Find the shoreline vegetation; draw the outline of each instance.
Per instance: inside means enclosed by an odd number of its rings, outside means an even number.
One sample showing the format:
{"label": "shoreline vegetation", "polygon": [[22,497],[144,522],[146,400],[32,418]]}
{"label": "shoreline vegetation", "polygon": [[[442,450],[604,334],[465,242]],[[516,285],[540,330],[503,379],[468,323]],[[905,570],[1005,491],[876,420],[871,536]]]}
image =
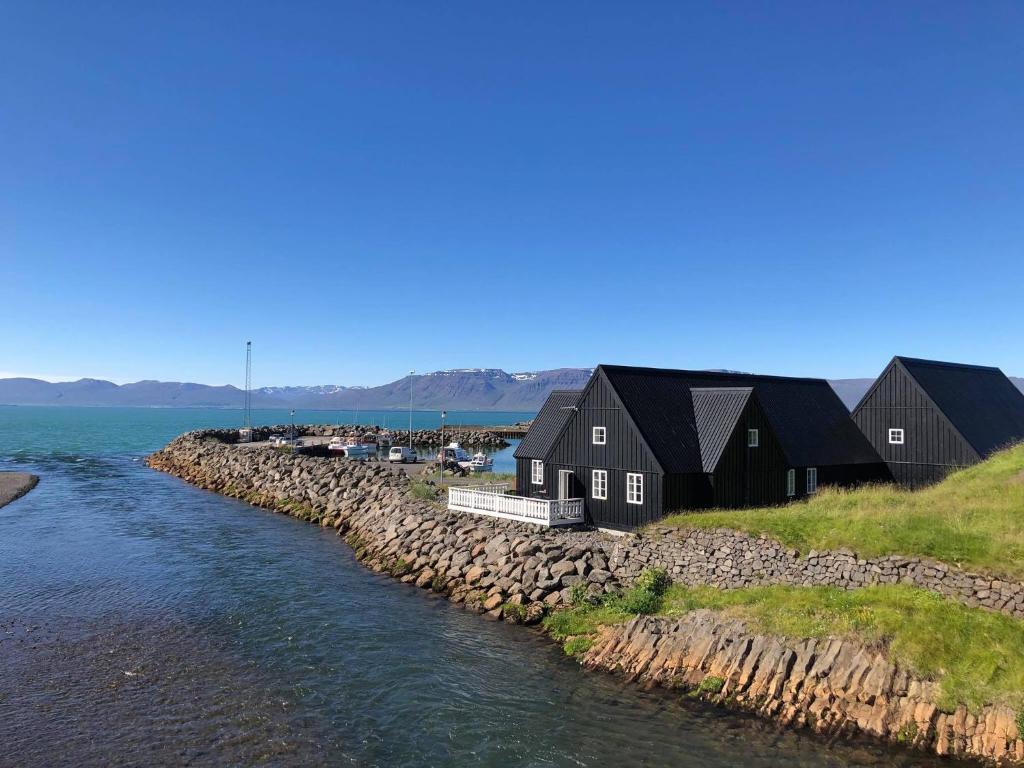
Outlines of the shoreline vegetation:
{"label": "shoreline vegetation", "polygon": [[[727,589],[671,581],[676,569],[649,564],[673,555],[663,528],[710,530],[697,539],[718,547],[715,531],[725,526],[766,537],[748,540],[770,553],[784,546],[810,547],[824,542],[857,550],[844,561],[857,564],[866,551],[885,553],[905,544],[922,554],[957,552],[964,563],[999,567],[995,558],[1016,553],[1014,541],[1024,540],[1024,507],[1013,508],[1024,474],[1024,447],[1014,447],[925,491],[905,492],[879,486],[841,494],[828,491],[807,502],[769,510],[699,513],[676,516],[656,531],[616,538],[591,531],[540,531],[521,524],[447,513],[436,488],[393,472],[311,464],[315,460],[276,455],[250,464],[239,463],[239,450],[192,432],[151,457],[148,463],[199,485],[338,530],[366,566],[439,593],[491,618],[529,624],[542,620],[544,630],[585,666],[813,729],[821,734],[865,734],[940,754],[1024,763],[1024,622],[1000,607],[971,604],[976,595],[949,595],[906,583],[864,583],[853,589],[827,583],[776,583]],[[953,548],[958,523],[976,527],[967,545]],[[941,533],[928,539],[922,517],[930,509]],[[717,552],[707,554],[706,578],[713,583]],[[1000,572],[1016,572],[1018,559]]]}

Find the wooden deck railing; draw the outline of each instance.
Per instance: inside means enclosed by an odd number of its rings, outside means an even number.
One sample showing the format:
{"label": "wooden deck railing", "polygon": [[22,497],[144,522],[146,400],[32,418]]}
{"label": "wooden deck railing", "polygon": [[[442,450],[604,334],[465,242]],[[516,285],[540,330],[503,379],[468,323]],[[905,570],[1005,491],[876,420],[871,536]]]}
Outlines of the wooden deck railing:
{"label": "wooden deck railing", "polygon": [[546,527],[577,524],[584,522],[583,499],[548,500],[509,495],[507,482],[481,486],[449,487],[448,510],[478,514],[538,524]]}

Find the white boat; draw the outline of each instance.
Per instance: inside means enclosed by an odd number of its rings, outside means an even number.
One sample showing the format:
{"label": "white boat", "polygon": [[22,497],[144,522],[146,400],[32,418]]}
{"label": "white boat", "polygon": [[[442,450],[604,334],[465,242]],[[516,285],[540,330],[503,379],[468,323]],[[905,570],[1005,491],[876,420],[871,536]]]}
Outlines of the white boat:
{"label": "white boat", "polygon": [[485,455],[487,454],[480,452],[475,454],[469,464],[469,468],[471,472],[489,472],[493,471],[493,460]]}
{"label": "white boat", "polygon": [[333,437],[328,444],[328,448],[329,452],[335,455],[342,455],[349,458],[365,458],[370,454],[370,450],[367,445],[358,443],[351,439],[344,439],[340,437]]}
{"label": "white boat", "polygon": [[468,464],[473,459],[468,452],[463,449],[458,442],[453,441],[438,454],[437,459],[447,461],[453,461],[460,464]]}

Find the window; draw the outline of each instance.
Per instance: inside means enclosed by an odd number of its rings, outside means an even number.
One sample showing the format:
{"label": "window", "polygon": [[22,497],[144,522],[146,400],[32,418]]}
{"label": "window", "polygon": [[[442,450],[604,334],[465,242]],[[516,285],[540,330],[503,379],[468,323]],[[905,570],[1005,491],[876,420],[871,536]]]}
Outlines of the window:
{"label": "window", "polygon": [[904,444],[904,429],[900,428],[890,428],[888,431],[888,440],[889,444],[900,445]]}
{"label": "window", "polygon": [[607,470],[592,470],[592,491],[591,495],[593,499],[602,500],[607,500]]}
{"label": "window", "polygon": [[606,444],[606,427],[602,426],[594,426],[592,432],[592,442],[596,445],[602,445]]}
{"label": "window", "polygon": [[748,429],[748,447],[754,448],[759,447],[759,429]]}
{"label": "window", "polygon": [[543,462],[539,460],[533,460],[531,463],[531,482],[535,485],[543,485],[544,477],[543,473],[544,471]]}
{"label": "window", "polygon": [[643,503],[643,475],[635,473],[627,473],[627,496],[626,500],[628,504],[635,504],[639,505]]}
{"label": "window", "polygon": [[788,469],[786,476],[786,493],[787,497],[794,497],[796,492],[795,483],[795,469]]}
{"label": "window", "polygon": [[817,468],[808,468],[806,478],[806,491],[808,494],[815,493],[817,489]]}

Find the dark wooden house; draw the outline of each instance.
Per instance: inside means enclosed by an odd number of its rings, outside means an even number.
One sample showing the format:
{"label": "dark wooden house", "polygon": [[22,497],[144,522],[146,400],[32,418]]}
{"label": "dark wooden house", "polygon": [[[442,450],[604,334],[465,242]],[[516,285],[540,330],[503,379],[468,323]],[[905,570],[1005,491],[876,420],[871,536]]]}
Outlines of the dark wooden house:
{"label": "dark wooden house", "polygon": [[584,499],[588,521],[603,528],[630,529],[656,520],[666,514],[686,509],[777,504],[812,493],[825,484],[848,485],[865,481],[890,479],[885,464],[853,423],[846,408],[825,380],[599,365],[582,393],[553,392],[517,451],[517,488],[520,495]]}
{"label": "dark wooden house", "polygon": [[886,462],[895,480],[909,487],[919,487],[942,479],[951,471],[980,461],[996,450],[1024,438],[1024,396],[998,368],[924,360],[897,356],[888,365],[853,411],[854,421]]}

